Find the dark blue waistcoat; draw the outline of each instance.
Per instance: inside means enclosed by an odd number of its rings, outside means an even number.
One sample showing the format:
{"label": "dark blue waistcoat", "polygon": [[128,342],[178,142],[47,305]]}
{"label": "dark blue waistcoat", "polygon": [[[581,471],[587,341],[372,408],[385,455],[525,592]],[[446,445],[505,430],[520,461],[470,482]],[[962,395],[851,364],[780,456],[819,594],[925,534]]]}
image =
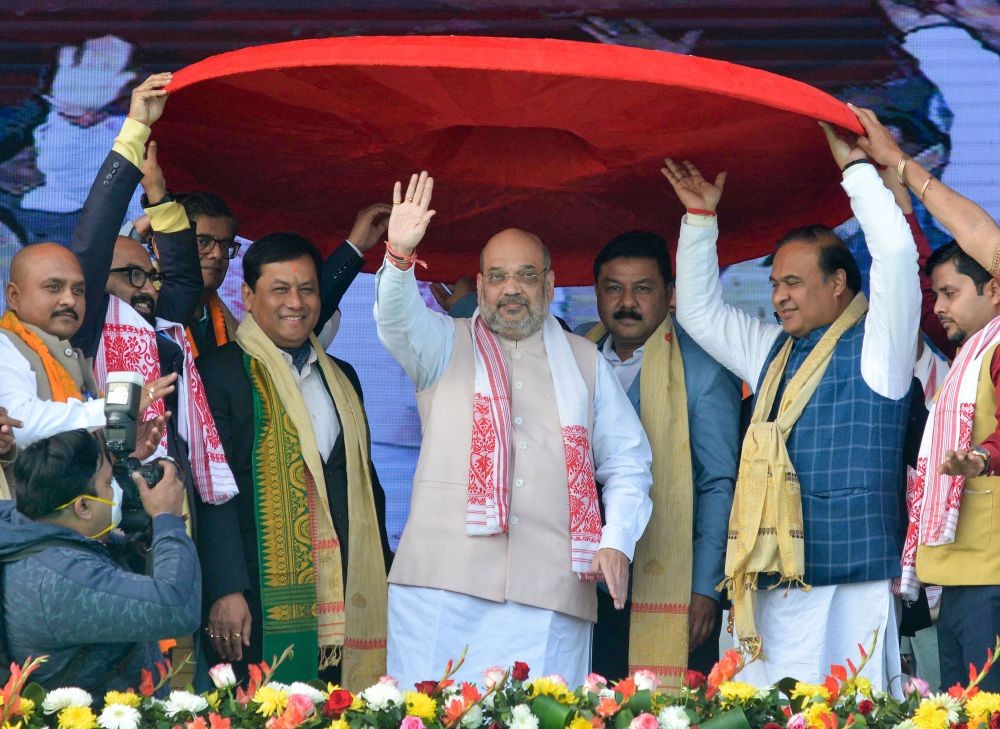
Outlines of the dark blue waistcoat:
{"label": "dark blue waistcoat", "polygon": [[[891,578],[899,575],[903,525],[899,515],[900,492],[904,488],[902,448],[908,409],[908,397],[893,401],[874,392],[864,380],[860,368],[865,318],[841,336],[820,385],[789,434],[786,445],[801,485],[805,538],[805,581],[811,585],[841,584]],[[789,381],[829,327],[823,327],[794,342],[783,381]],[[772,347],[760,376],[757,392],[769,365],[789,336],[783,333]]]}

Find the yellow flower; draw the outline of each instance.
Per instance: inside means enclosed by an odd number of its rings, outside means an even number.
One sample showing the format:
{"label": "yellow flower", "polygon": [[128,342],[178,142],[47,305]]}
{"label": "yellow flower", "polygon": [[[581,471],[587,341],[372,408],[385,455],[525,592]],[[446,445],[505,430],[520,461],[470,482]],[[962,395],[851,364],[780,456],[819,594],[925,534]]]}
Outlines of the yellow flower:
{"label": "yellow flower", "polygon": [[417,717],[423,720],[432,721],[435,717],[437,709],[437,705],[434,699],[422,693],[414,691],[405,691],[403,695],[406,708],[406,714]]}
{"label": "yellow flower", "polygon": [[71,706],[61,710],[58,717],[58,729],[94,729],[97,725],[96,716],[92,710],[88,707],[80,706]]}
{"label": "yellow flower", "polygon": [[[17,723],[4,722],[1,729],[22,729],[22,724],[23,722],[19,720]],[[0,697],[0,705],[2,705],[2,697]]]}
{"label": "yellow flower", "polygon": [[747,683],[736,681],[727,681],[719,685],[718,691],[722,699],[729,702],[747,702],[755,698],[757,693],[757,688]]}
{"label": "yellow flower", "polygon": [[32,717],[36,706],[34,701],[24,697],[20,697],[19,712],[22,717],[26,720],[30,720]]}
{"label": "yellow flower", "polygon": [[567,704],[576,704],[576,698],[572,692],[566,686],[547,677],[540,677],[529,682],[528,687],[532,698],[542,695],[546,695],[550,696],[560,703]]}
{"label": "yellow flower", "polygon": [[[824,718],[828,721],[833,717],[832,713],[827,705],[821,702],[811,704],[803,710],[803,715],[809,729],[825,729],[828,725]],[[837,725],[835,717],[832,724]]]}
{"label": "yellow flower", "polygon": [[920,704],[914,713],[911,720],[918,729],[948,729],[949,725],[948,722],[947,711],[941,706],[933,704],[925,699]]}
{"label": "yellow flower", "polygon": [[349,725],[347,721],[341,718],[332,721],[328,728],[329,729],[349,729]]}
{"label": "yellow flower", "polygon": [[212,710],[218,712],[221,705],[221,701],[218,690],[203,695]]}
{"label": "yellow flower", "polygon": [[264,685],[257,689],[252,700],[259,705],[257,712],[265,717],[270,717],[283,711],[286,707],[288,699],[287,693],[281,690],[272,687],[268,685]]}
{"label": "yellow flower", "polygon": [[797,681],[791,695],[792,699],[802,698],[811,700],[817,698],[824,703],[830,699],[830,692],[827,687],[819,684],[811,684]]}
{"label": "yellow flower", "polygon": [[365,703],[363,698],[358,694],[353,694],[353,698],[351,706],[350,705],[349,710],[354,711],[361,711],[365,709]]}
{"label": "yellow flower", "polygon": [[873,691],[871,683],[869,679],[858,675],[853,681],[854,686],[858,692],[859,692],[865,697],[871,699]]}
{"label": "yellow flower", "polygon": [[965,704],[969,727],[974,726],[981,721],[988,723],[991,716],[994,712],[1000,711],[1000,694],[990,692],[980,691],[974,696],[968,699]]}
{"label": "yellow flower", "polygon": [[567,729],[594,729],[590,721],[586,719],[581,717],[577,717],[572,720],[569,725]]}
{"label": "yellow flower", "polygon": [[105,705],[116,704],[127,706],[131,708],[139,708],[142,702],[142,696],[132,692],[108,691],[104,697],[104,701]]}

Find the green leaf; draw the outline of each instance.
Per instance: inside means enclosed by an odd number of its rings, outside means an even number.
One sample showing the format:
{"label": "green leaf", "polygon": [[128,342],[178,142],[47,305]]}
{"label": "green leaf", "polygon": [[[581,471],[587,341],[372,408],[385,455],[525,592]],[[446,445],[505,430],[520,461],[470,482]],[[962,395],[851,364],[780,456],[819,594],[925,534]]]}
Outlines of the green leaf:
{"label": "green leaf", "polygon": [[698,724],[700,729],[750,729],[749,723],[742,709],[734,709],[717,715]]}
{"label": "green leaf", "polygon": [[614,719],[615,729],[628,729],[629,726],[634,718],[634,715],[631,710],[627,708],[624,708],[615,715]]}
{"label": "green leaf", "polygon": [[562,704],[550,696],[540,695],[533,700],[530,707],[532,712],[539,720],[539,729],[564,729],[573,711],[573,707]]}
{"label": "green leaf", "polygon": [[645,712],[652,712],[652,695],[649,689],[637,691],[628,702],[629,709],[636,715]]}
{"label": "green leaf", "polygon": [[794,690],[797,680],[790,677],[785,677],[775,685],[788,699],[793,713],[797,713],[801,712],[804,699],[800,698],[793,699],[791,695]]}
{"label": "green leaf", "polygon": [[33,682],[24,687],[24,688],[21,692],[21,696],[32,701],[40,711],[40,709],[46,695],[45,689],[38,683]]}

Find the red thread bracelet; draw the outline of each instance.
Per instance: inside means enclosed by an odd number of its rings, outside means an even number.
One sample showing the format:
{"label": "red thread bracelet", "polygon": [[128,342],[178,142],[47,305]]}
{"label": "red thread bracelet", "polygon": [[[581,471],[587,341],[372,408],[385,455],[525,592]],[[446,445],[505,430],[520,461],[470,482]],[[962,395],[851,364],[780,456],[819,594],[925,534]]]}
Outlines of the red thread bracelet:
{"label": "red thread bracelet", "polygon": [[426,269],[428,267],[426,262],[418,258],[416,252],[414,252],[407,256],[402,256],[393,248],[388,240],[385,241],[386,255],[395,263],[406,264],[406,268],[400,270],[408,270],[413,264],[417,264]]}
{"label": "red thread bracelet", "polygon": [[689,214],[716,217],[717,213],[714,211],[705,209],[689,208],[685,211]]}

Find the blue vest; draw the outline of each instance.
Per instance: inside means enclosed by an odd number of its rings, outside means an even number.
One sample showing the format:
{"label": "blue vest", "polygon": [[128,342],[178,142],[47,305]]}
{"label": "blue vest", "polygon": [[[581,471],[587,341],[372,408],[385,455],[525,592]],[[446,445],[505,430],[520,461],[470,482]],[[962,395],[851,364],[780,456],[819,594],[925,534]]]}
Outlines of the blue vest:
{"label": "blue vest", "polygon": [[[843,584],[890,578],[899,575],[903,528],[900,516],[900,498],[904,487],[902,450],[908,412],[908,397],[893,401],[874,392],[863,379],[860,367],[864,330],[864,318],[842,336],[819,386],[785,442],[800,482],[805,532],[805,581],[811,585]],[[794,342],[783,381],[789,381],[829,327],[823,327]],[[761,383],[769,365],[789,336],[781,334],[770,351],[760,377]]]}

